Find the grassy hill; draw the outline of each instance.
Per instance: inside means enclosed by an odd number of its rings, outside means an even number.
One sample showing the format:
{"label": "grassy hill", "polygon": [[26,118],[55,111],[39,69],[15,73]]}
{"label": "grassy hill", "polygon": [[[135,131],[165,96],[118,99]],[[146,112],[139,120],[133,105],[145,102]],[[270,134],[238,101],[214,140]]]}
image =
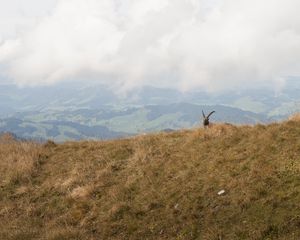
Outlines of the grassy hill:
{"label": "grassy hill", "polygon": [[[90,141],[56,144],[52,142],[42,145],[36,143],[15,141],[12,137],[4,136],[0,140],[0,239],[113,239],[202,239],[206,240],[275,239],[300,239],[300,117],[296,116],[289,121],[267,125],[246,126],[216,125],[208,129],[183,130],[171,133],[162,133],[111,141]],[[222,189],[226,193],[217,195]]]}

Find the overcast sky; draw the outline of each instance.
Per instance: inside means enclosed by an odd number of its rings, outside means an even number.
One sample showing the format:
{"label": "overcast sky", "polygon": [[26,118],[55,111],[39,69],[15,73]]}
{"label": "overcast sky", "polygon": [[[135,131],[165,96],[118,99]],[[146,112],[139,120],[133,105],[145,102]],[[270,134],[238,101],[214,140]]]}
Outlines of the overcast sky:
{"label": "overcast sky", "polygon": [[199,88],[212,91],[253,86],[268,85],[279,88],[283,85],[286,76],[300,76],[300,0],[294,0],[93,0],[0,0],[0,75],[20,85],[31,85],[50,84],[71,79],[96,80],[124,89],[129,89],[143,85],[170,86],[183,90]]}

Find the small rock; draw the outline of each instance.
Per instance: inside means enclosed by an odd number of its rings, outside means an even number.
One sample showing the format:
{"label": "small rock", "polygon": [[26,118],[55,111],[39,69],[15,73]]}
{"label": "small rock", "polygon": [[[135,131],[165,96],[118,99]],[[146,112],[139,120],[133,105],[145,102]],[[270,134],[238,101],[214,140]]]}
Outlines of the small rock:
{"label": "small rock", "polygon": [[218,192],[219,197],[220,196],[225,194],[225,190],[222,190]]}
{"label": "small rock", "polygon": [[178,203],[173,207],[177,210],[179,206],[179,204]]}

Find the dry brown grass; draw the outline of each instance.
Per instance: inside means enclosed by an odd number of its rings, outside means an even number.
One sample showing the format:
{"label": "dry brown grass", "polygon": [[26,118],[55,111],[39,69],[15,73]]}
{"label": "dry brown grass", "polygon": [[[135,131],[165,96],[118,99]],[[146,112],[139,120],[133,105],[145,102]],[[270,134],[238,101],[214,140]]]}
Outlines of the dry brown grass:
{"label": "dry brown grass", "polygon": [[6,134],[0,137],[0,167],[1,171],[0,180],[0,186],[12,183],[20,182],[29,181],[32,175],[36,170],[38,163],[39,159],[39,155],[41,152],[41,146],[33,142],[29,142],[19,141],[15,140],[10,134]]}
{"label": "dry brown grass", "polygon": [[[71,142],[58,145],[50,142],[42,147],[31,143],[13,143],[0,148],[1,156],[11,156],[5,165],[11,167],[0,168],[2,179],[11,179],[12,173],[20,167],[22,169],[19,180],[3,186],[0,193],[0,239],[172,239],[228,239],[232,240],[249,239],[300,239],[300,122],[293,120],[278,124],[236,127],[228,124],[219,124],[207,129],[184,130],[172,133],[164,133],[141,136],[123,140],[95,142],[97,141]],[[30,167],[26,170],[22,161],[24,154]],[[218,192],[224,189],[226,194],[219,196]]]}

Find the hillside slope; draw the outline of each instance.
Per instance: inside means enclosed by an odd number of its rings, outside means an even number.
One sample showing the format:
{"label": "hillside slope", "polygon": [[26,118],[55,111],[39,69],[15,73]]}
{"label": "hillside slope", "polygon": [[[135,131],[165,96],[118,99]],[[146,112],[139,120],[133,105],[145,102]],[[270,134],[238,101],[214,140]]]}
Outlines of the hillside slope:
{"label": "hillside slope", "polygon": [[[295,119],[278,124],[236,127],[229,125],[216,125],[209,129],[200,129],[142,136],[122,140],[95,142],[97,141],[71,142],[58,145],[52,142],[42,145],[26,142],[0,141],[0,239],[175,239],[230,239],[300,239],[300,120]],[[225,194],[218,195],[219,190],[225,190]]]}

